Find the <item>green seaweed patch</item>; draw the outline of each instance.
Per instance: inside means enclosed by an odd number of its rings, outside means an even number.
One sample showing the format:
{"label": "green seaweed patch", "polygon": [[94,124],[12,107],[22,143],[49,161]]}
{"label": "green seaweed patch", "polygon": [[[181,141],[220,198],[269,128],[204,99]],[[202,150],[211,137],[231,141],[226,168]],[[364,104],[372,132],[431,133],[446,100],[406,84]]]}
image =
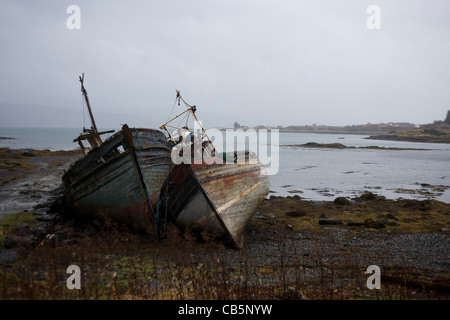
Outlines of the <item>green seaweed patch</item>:
{"label": "green seaweed patch", "polygon": [[37,221],[36,216],[29,212],[19,212],[17,213],[13,213],[0,218],[0,244],[3,245],[3,241],[7,236],[12,234],[17,227],[21,225],[27,225],[30,229],[37,228]]}
{"label": "green seaweed patch", "polygon": [[31,164],[24,161],[16,160],[3,160],[1,164],[0,162],[0,169],[5,169],[10,171],[14,171],[16,168],[27,169],[29,170],[37,168],[37,165],[35,164]]}
{"label": "green seaweed patch", "polygon": [[20,149],[0,148],[0,157],[10,159],[21,159],[39,156],[43,157],[44,156],[76,156],[82,154],[80,149],[66,150],[59,150],[53,151],[46,149],[42,150],[32,149]]}
{"label": "green seaweed patch", "polygon": [[[388,200],[381,196],[374,195],[370,192],[366,192],[356,199],[346,201],[345,206],[341,204],[342,199],[336,197],[335,201],[313,202],[291,197],[271,197],[263,202],[258,209],[258,216],[251,220],[251,229],[257,232],[263,232],[270,230],[281,229],[296,233],[307,232],[322,233],[330,226],[320,224],[321,219],[342,220],[342,224],[331,227],[345,229],[356,232],[363,229],[375,232],[383,232],[387,230],[398,233],[441,232],[450,228],[450,204],[434,200]],[[259,217],[268,217],[263,219]]]}

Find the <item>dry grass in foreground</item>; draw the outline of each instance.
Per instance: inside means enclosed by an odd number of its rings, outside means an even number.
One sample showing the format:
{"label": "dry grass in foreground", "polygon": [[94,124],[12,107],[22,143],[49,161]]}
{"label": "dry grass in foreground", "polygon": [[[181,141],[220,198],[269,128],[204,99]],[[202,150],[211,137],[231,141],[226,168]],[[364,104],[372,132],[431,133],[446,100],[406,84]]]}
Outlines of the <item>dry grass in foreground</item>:
{"label": "dry grass in foreground", "polygon": [[[430,274],[425,270],[398,265],[382,265],[382,290],[369,290],[366,285],[368,276],[365,272],[368,264],[352,254],[345,254],[341,242],[327,241],[327,237],[317,237],[312,233],[305,233],[303,240],[293,236],[286,228],[272,229],[271,237],[251,236],[255,233],[250,229],[248,247],[242,251],[232,250],[205,238],[199,239],[190,234],[181,234],[174,228],[169,237],[157,244],[142,235],[115,228],[107,230],[92,229],[67,241],[54,237],[31,249],[18,252],[20,259],[10,268],[0,269],[0,299],[134,299],[171,300],[198,299],[202,300],[293,299],[449,299],[449,287],[448,277]],[[78,265],[81,271],[81,290],[69,290],[65,284],[69,275],[65,272],[69,265]]]}

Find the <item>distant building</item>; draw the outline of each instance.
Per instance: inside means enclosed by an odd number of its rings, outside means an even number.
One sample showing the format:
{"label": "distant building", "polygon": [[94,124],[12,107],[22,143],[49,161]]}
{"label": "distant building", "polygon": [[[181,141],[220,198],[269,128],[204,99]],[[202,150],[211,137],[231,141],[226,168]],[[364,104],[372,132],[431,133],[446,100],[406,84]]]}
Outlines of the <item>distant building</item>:
{"label": "distant building", "polygon": [[444,122],[447,124],[450,124],[450,110],[448,110],[446,118]]}

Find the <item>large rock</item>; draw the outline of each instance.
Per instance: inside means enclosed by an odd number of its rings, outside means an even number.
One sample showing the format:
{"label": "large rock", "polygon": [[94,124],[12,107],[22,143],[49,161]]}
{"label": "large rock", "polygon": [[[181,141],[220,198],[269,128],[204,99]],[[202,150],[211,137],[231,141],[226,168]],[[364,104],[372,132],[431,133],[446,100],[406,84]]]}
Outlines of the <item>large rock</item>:
{"label": "large rock", "polygon": [[320,219],[319,222],[320,225],[338,225],[342,224],[342,221],[338,219]]}
{"label": "large rock", "polygon": [[50,223],[55,221],[55,215],[51,214],[45,214],[47,215],[43,215],[37,216],[37,221],[42,222]]}
{"label": "large rock", "polygon": [[364,225],[364,223],[359,221],[348,221],[347,224],[349,226],[360,226]]}
{"label": "large rock", "polygon": [[4,251],[0,251],[0,266],[11,267],[17,260],[17,252],[14,250],[6,250]]}
{"label": "large rock", "polygon": [[30,150],[26,149],[21,153],[22,156],[29,157],[36,157],[37,155]]}
{"label": "large rock", "polygon": [[307,215],[307,212],[303,210],[299,209],[301,210],[291,211],[287,211],[285,215],[287,216],[294,217],[302,217]]}
{"label": "large rock", "polygon": [[380,229],[385,227],[385,225],[381,220],[367,219],[364,222],[364,226],[368,228]]}
{"label": "large rock", "polygon": [[35,209],[34,208],[33,213],[35,215],[46,215],[50,209],[49,207],[40,207]]}
{"label": "large rock", "polygon": [[380,196],[368,191],[367,191],[362,194],[361,195],[358,199],[358,200],[365,201],[372,201],[383,200],[387,199],[383,196]]}
{"label": "large rock", "polygon": [[6,249],[9,249],[19,247],[25,247],[31,245],[31,241],[28,239],[27,238],[15,235],[11,235],[9,236],[8,236],[4,239],[3,244]]}
{"label": "large rock", "polygon": [[346,205],[350,205],[351,203],[351,201],[344,197],[338,197],[334,200],[334,204],[339,205],[345,206]]}
{"label": "large rock", "polygon": [[44,226],[38,226],[40,227],[36,227],[33,231],[33,236],[34,236],[36,241],[40,241],[44,239],[46,237],[47,233],[47,228]]}

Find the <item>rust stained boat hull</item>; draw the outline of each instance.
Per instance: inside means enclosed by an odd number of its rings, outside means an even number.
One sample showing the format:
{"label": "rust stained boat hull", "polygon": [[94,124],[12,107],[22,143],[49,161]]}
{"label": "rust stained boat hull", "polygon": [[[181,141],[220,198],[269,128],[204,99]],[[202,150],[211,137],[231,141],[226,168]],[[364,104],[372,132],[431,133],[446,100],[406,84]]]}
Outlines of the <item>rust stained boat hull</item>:
{"label": "rust stained boat hull", "polygon": [[71,209],[76,215],[93,218],[111,219],[150,231],[155,230],[155,221],[156,207],[150,200],[158,194],[170,170],[170,154],[164,134],[158,130],[129,128],[125,125],[122,130],[107,140],[98,148],[92,150],[84,157],[76,162],[63,177],[64,190],[65,198]]}
{"label": "rust stained boat hull", "polygon": [[214,235],[227,239],[235,247],[241,249],[244,245],[244,238],[245,228],[260,203],[267,196],[269,189],[269,183],[267,175],[263,174],[264,168],[258,160],[255,164],[248,163],[242,164],[214,164],[210,165],[203,163],[199,165],[181,164],[174,167],[162,189],[162,194],[166,195],[167,218],[182,228],[205,230]]}

